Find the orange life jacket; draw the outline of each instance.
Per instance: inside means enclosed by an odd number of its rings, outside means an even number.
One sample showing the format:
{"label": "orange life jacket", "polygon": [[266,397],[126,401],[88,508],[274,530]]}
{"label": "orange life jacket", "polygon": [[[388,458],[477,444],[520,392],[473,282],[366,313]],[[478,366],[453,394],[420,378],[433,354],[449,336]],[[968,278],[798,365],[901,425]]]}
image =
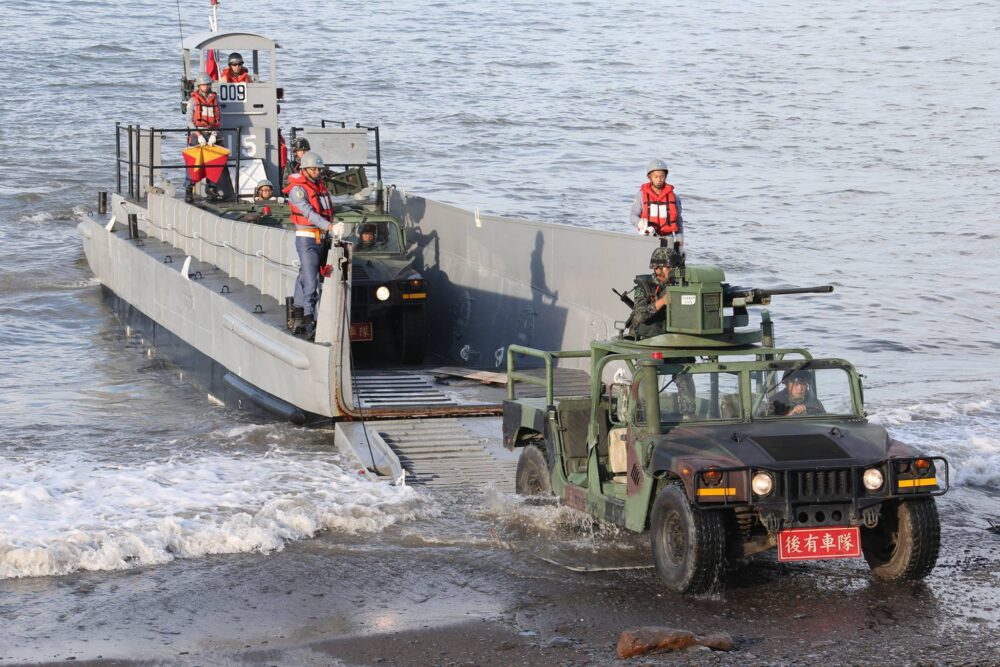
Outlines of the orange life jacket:
{"label": "orange life jacket", "polygon": [[194,105],[192,120],[196,128],[217,129],[221,126],[221,113],[218,98],[214,91],[209,93],[207,97],[203,96],[200,91],[196,89],[191,96],[191,101]]}
{"label": "orange life jacket", "polygon": [[647,182],[642,185],[640,191],[642,198],[641,218],[646,220],[655,230],[658,235],[663,235],[678,232],[680,228],[675,192],[672,185],[665,183],[657,195],[654,190],[651,183]]}
{"label": "orange life jacket", "polygon": [[[316,212],[327,221],[333,221],[333,205],[332,198],[324,182],[314,183],[299,172],[289,177],[288,184],[283,191],[287,196],[294,187],[300,186],[305,189],[309,203]],[[315,225],[292,203],[290,201],[290,220],[298,226],[311,228]]]}
{"label": "orange life jacket", "polygon": [[221,78],[224,82],[233,83],[244,83],[251,82],[250,76],[248,70],[243,69],[241,73],[237,75],[234,75],[230,67],[226,67],[221,74]]}

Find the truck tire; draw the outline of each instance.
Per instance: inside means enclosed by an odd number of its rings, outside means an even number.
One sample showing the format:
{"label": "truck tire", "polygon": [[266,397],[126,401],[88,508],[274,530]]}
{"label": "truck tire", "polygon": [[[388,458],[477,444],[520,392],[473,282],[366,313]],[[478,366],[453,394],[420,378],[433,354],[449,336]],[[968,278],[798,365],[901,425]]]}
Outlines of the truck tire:
{"label": "truck tire", "polygon": [[722,584],[725,562],[726,534],[724,516],[720,510],[701,510],[691,506],[681,484],[670,484],[660,492],[654,502],[651,517],[651,544],[656,567],[661,579],[669,590],[680,593],[704,593]]}
{"label": "truck tire", "polygon": [[940,525],[934,497],[904,500],[883,505],[878,525],[874,528],[861,528],[861,544],[863,553],[873,573],[877,578],[888,581],[920,580],[927,576],[935,566],[940,547]]}
{"label": "truck tire", "polygon": [[426,334],[423,308],[410,307],[399,310],[397,330],[397,352],[402,363],[409,364],[418,364],[423,361],[426,351]]}
{"label": "truck tire", "polygon": [[531,496],[548,495],[552,494],[550,474],[545,455],[542,449],[534,444],[528,444],[522,447],[516,470],[515,490],[520,495]]}

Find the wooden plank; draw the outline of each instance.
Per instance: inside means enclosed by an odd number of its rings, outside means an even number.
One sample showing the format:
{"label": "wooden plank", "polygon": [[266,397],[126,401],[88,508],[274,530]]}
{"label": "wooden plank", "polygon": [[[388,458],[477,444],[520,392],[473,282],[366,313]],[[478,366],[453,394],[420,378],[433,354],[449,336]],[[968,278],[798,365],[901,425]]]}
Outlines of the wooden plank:
{"label": "wooden plank", "polygon": [[501,373],[457,367],[440,367],[428,371],[436,377],[451,376],[456,377],[460,377],[477,381],[483,384],[492,385],[507,385],[507,377],[505,373]]}

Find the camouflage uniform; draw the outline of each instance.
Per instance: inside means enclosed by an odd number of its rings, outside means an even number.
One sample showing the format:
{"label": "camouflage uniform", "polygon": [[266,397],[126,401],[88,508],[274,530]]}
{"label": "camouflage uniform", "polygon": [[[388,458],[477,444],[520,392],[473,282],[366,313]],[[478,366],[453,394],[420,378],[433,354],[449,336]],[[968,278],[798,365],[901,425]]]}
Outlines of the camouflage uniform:
{"label": "camouflage uniform", "polygon": [[[637,276],[635,280],[636,286],[631,294],[634,304],[631,319],[630,333],[638,340],[666,333],[666,307],[657,309],[655,303],[660,297],[664,286],[674,282],[672,272],[666,283],[661,283],[652,275]],[[679,409],[684,416],[694,415],[696,408],[695,386],[692,376],[684,374],[676,377],[675,382],[678,391]],[[651,266],[667,266],[672,269],[682,263],[681,255],[661,246],[653,251],[650,261]],[[670,360],[679,363],[693,363],[695,358],[678,358]],[[665,293],[666,303],[670,303],[670,293]]]}

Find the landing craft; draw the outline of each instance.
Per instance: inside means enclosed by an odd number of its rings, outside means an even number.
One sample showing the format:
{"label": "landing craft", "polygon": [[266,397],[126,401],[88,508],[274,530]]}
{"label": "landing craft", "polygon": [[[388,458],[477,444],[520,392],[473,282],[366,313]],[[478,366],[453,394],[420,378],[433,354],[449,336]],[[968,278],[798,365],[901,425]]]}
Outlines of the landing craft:
{"label": "landing craft", "polygon": [[[205,33],[183,40],[183,95],[218,52],[242,54],[251,80],[237,83],[215,82],[222,119],[213,163],[216,197],[199,181],[189,203],[180,184],[189,165],[182,158],[190,131],[183,125],[166,129],[132,122],[116,123],[115,191],[78,225],[90,266],[120,318],[155,352],[181,367],[216,399],[299,423],[408,419],[416,433],[422,419],[453,418],[437,427],[457,430],[476,443],[501,430],[469,419],[500,415],[503,389],[462,377],[474,370],[503,369],[508,345],[576,346],[612,331],[617,303],[606,294],[606,285],[619,283],[648,256],[649,241],[630,235],[486,215],[418,196],[382,183],[381,136],[373,123],[322,122],[288,128],[287,138],[306,137],[334,170],[327,176],[339,195],[337,217],[351,230],[330,251],[312,341],[289,330],[286,304],[298,272],[293,231],[287,228],[287,205],[251,202],[257,183],[265,179],[280,185],[284,137],[278,125],[279,103],[285,118],[294,108],[294,98],[278,85],[279,44],[260,34],[238,31]],[[390,449],[377,435],[393,427],[350,435],[351,425],[341,424],[337,436],[361,444],[359,453],[370,465],[387,460],[393,479],[401,472],[397,451],[405,449],[405,432]],[[499,446],[460,466],[466,474],[512,462]],[[357,231],[367,223],[381,227],[374,247],[363,249]],[[571,383],[588,383],[583,369],[566,368],[560,377]],[[369,183],[365,169],[375,167],[375,183]]]}

